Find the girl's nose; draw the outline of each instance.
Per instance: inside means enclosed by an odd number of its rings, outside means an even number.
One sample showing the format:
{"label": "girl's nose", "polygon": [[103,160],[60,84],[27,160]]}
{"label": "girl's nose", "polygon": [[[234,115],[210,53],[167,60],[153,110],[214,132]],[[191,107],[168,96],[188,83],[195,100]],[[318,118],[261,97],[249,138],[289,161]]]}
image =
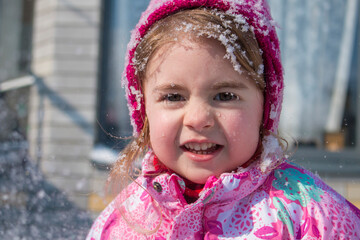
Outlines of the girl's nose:
{"label": "girl's nose", "polygon": [[215,122],[213,114],[211,108],[205,104],[193,103],[194,104],[190,104],[186,110],[184,118],[184,125],[189,128],[193,129],[197,131],[202,131],[209,128],[213,127]]}

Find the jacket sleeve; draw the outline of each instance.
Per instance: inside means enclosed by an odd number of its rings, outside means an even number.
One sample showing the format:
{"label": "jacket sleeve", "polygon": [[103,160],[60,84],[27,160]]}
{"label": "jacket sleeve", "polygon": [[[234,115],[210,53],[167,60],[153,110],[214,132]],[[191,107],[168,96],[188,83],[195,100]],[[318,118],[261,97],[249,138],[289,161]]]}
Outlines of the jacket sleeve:
{"label": "jacket sleeve", "polygon": [[272,208],[276,210],[279,223],[285,227],[287,233],[293,239],[360,239],[360,210],[357,208],[338,193],[326,184],[319,178],[310,172],[297,166],[287,165],[275,170],[270,188],[273,190],[270,193],[272,201]]}
{"label": "jacket sleeve", "polygon": [[119,194],[116,197],[101,213],[97,218],[93,224],[87,236],[86,240],[104,240],[109,239],[115,236],[120,239],[124,239],[123,236],[127,234],[137,235],[136,234],[130,225],[129,227],[127,222],[123,220],[122,214],[120,213],[121,209],[126,212],[130,210],[139,209],[143,209],[138,206],[143,206],[142,194],[145,190],[141,187],[141,183],[144,177],[140,177],[134,182],[129,185]]}
{"label": "jacket sleeve", "polygon": [[117,212],[114,206],[115,206],[115,200],[113,200],[101,213],[97,218],[93,224],[87,236],[86,240],[95,240],[106,239],[105,235],[108,230],[110,230],[112,225],[115,224],[117,216]]}
{"label": "jacket sleeve", "polygon": [[[318,222],[319,227],[318,228],[319,232],[323,239],[360,239],[360,210],[332,189],[325,190],[326,194],[324,194],[324,201],[321,206],[322,214],[320,215],[312,214],[313,220]],[[310,212],[313,209],[309,209]]]}

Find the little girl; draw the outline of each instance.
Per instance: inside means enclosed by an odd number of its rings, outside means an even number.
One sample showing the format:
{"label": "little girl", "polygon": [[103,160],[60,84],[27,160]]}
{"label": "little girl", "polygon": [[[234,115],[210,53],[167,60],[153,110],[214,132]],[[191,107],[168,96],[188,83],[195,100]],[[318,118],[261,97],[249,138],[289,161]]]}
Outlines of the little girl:
{"label": "little girl", "polygon": [[127,177],[134,176],[136,159],[142,158],[142,167],[138,177],[116,197],[95,221],[87,239],[313,239],[360,239],[360,211],[310,172],[287,161],[277,132],[283,93],[283,75],[278,40],[268,6],[264,0],[153,0],[142,16],[132,35],[128,48],[127,62],[123,80],[126,88],[135,138],[120,156],[111,173],[111,180],[117,184],[127,183]]}

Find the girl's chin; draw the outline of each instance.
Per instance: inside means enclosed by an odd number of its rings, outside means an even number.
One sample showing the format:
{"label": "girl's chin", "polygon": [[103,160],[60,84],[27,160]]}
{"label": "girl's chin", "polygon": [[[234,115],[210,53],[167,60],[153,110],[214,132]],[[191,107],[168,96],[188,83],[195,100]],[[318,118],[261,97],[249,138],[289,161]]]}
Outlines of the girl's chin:
{"label": "girl's chin", "polygon": [[208,174],[204,175],[196,174],[198,175],[193,174],[195,175],[190,175],[190,177],[187,173],[187,176],[184,176],[185,179],[191,182],[198,184],[205,184],[208,180],[211,177],[215,175],[216,174]]}

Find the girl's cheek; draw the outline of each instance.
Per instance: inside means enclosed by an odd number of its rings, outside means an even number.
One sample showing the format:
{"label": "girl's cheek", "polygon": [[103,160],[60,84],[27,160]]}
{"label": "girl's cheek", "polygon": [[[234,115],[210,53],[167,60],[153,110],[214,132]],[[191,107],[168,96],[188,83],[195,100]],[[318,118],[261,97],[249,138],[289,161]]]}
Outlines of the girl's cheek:
{"label": "girl's cheek", "polygon": [[150,130],[151,130],[153,137],[160,140],[165,140],[170,137],[174,135],[175,132],[176,134],[177,128],[177,121],[173,115],[168,113],[156,113],[158,114],[153,116],[153,121],[154,121]]}
{"label": "girl's cheek", "polygon": [[260,127],[260,123],[258,123],[258,117],[255,115],[244,113],[240,111],[240,112],[226,114],[222,114],[227,119],[222,124],[228,136],[232,142],[255,141],[257,141],[257,137],[256,134],[259,133]]}
{"label": "girl's cheek", "polygon": [[241,111],[235,113],[221,114],[223,115],[222,119],[226,120],[223,122],[228,125],[233,127],[237,126],[242,125],[247,121],[246,119]]}
{"label": "girl's cheek", "polygon": [[244,131],[246,127],[244,124],[243,118],[241,113],[235,113],[237,114],[232,114],[228,116],[227,124],[230,132],[230,136],[232,140],[232,141],[237,142],[241,141],[244,139],[245,131]]}

